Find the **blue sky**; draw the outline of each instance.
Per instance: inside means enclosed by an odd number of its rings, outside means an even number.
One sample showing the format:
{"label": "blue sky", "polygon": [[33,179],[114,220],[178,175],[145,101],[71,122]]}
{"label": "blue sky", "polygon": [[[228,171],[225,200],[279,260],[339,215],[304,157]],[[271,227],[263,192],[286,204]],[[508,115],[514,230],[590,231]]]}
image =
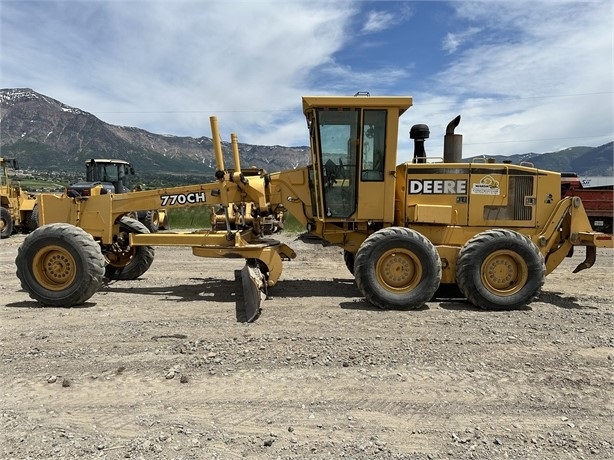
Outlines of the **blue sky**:
{"label": "blue sky", "polygon": [[432,134],[426,145],[428,155],[440,156],[446,124],[459,113],[463,117],[457,132],[464,135],[463,156],[554,151],[576,145],[596,146],[614,140],[614,1],[446,1],[154,0],[0,0],[0,87],[6,88],[26,87],[93,114],[109,123],[136,127],[160,134],[183,136],[210,136],[209,117],[216,114],[224,141],[235,131],[241,142],[266,145],[308,145],[308,138],[300,101],[301,95],[326,94],[350,95],[365,90],[374,95],[411,95],[415,104],[401,119],[399,160],[409,160],[413,148],[408,133],[412,124],[427,123]]}

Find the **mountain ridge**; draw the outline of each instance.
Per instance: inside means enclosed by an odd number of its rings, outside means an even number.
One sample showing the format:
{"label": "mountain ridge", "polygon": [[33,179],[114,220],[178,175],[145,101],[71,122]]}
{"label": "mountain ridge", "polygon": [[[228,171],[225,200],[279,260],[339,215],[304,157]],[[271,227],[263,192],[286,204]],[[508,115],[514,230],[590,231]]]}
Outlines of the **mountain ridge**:
{"label": "mountain ridge", "polygon": [[[62,168],[66,170],[83,171],[85,161],[93,157],[118,158],[130,161],[139,171],[164,173],[213,175],[214,169],[214,153],[212,139],[205,136],[198,138],[155,134],[139,128],[114,125],[104,122],[88,112],[68,106],[52,98],[26,88],[0,90],[0,146],[3,156],[16,157],[23,166],[33,169]],[[243,164],[273,170],[291,169],[308,161],[309,147],[260,146],[239,143]],[[232,151],[230,143],[221,141],[225,161],[232,162]]]}
{"label": "mountain ridge", "polygon": [[[126,159],[140,172],[154,174],[197,175],[212,177],[215,167],[213,144],[212,139],[205,136],[197,138],[152,133],[140,128],[109,124],[82,109],[71,107],[55,99],[28,88],[0,89],[0,156],[17,158],[23,168],[81,172],[87,159],[99,157]],[[506,156],[492,155],[496,161],[529,162],[538,168],[562,172],[575,172],[582,176],[614,176],[614,141],[597,147],[583,146],[570,147],[556,152],[538,153],[524,153]],[[285,170],[308,164],[309,160],[309,147],[264,146],[240,143],[242,166],[254,166],[271,172]],[[230,143],[222,141],[222,149],[226,164],[232,164],[232,151]],[[462,159],[467,163],[476,157]]]}

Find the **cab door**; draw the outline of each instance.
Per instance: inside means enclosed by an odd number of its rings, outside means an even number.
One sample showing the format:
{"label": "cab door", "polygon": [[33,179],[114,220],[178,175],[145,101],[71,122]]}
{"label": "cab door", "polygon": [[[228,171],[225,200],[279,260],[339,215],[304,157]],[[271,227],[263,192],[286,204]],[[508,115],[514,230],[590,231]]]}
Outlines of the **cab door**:
{"label": "cab door", "polygon": [[318,110],[317,123],[318,121],[321,184],[323,200],[323,218],[344,219],[350,218],[356,211],[357,203],[357,185],[356,180],[357,162],[359,147],[359,131],[360,109],[340,109],[336,110]]}

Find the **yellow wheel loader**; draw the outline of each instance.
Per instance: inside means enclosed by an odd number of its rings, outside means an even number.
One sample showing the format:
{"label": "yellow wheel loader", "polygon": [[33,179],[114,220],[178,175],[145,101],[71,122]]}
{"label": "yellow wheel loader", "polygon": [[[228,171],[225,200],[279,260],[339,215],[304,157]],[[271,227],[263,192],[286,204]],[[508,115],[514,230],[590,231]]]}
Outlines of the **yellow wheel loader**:
{"label": "yellow wheel loader", "polygon": [[[579,197],[560,198],[561,174],[523,165],[488,161],[462,163],[462,136],[454,133],[461,116],[451,121],[445,133],[443,156],[428,158],[424,144],[430,133],[427,125],[415,124],[409,133],[415,144],[413,161],[396,165],[399,117],[412,106],[412,97],[374,97],[360,93],[353,97],[313,96],[302,98],[311,145],[311,165],[277,173],[241,169],[237,137],[231,134],[234,168],[225,168],[216,117],[210,117],[217,169],[214,183],[126,193],[102,193],[100,185],[79,196],[49,195],[39,196],[40,218],[44,225],[27,236],[16,257],[17,274],[25,291],[42,304],[68,306],[83,303],[97,291],[105,276],[112,279],[133,279],[145,273],[154,258],[154,246],[190,246],[195,256],[246,259],[242,275],[245,302],[243,320],[252,322],[258,315],[265,292],[279,281],[283,262],[296,256],[290,247],[264,235],[263,222],[288,211],[302,223],[307,232],[343,249],[345,264],[354,275],[358,287],[368,302],[382,308],[418,308],[431,298],[440,285],[457,285],[470,303],[485,309],[511,309],[527,304],[537,296],[546,278],[576,246],[586,246],[586,259],[575,271],[591,267],[595,260],[597,247],[613,247],[612,236],[593,232]],[[186,206],[216,206],[226,225],[188,233],[149,233],[143,225],[125,215],[138,209],[171,209]]]}
{"label": "yellow wheel loader", "polygon": [[10,167],[15,170],[19,169],[17,159],[0,158],[0,167],[2,170],[0,176],[0,238],[8,238],[16,231],[28,232],[34,229],[38,226],[38,210],[36,207],[36,199],[35,195],[23,190],[19,184],[12,181],[9,172]]}

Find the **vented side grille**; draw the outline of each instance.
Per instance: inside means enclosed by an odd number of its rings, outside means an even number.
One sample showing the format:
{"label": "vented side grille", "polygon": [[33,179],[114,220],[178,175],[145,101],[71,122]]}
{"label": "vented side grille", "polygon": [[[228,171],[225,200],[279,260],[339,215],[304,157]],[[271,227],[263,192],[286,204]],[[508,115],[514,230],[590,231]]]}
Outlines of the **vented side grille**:
{"label": "vented side grille", "polygon": [[532,212],[533,208],[530,206],[525,206],[525,196],[533,196],[533,191],[534,177],[530,176],[510,176],[510,188],[514,190],[513,196],[514,208],[514,220],[532,220]]}

